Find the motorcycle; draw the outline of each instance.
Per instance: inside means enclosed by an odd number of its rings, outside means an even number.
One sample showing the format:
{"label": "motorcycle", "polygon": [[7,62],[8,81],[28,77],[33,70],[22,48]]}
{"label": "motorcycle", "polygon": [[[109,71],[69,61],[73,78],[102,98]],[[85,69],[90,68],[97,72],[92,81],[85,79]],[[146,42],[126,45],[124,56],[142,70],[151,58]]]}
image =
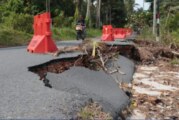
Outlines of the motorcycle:
{"label": "motorcycle", "polygon": [[76,27],[76,34],[77,32],[76,37],[77,40],[81,39],[84,40],[86,36],[85,34],[85,30],[86,26],[84,26],[81,24],[77,24]]}

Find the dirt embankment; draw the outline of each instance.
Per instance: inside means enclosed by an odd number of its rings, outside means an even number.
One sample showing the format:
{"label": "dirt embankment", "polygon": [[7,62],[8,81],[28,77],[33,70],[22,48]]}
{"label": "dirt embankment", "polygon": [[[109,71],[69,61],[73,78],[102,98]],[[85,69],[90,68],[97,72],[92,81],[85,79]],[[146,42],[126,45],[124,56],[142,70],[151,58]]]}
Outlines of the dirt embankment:
{"label": "dirt embankment", "polygon": [[[57,56],[61,54],[62,53],[78,51],[84,52],[86,54],[73,58],[68,58],[53,60],[38,66],[30,67],[29,70],[36,73],[41,77],[47,73],[47,72],[60,73],[61,73],[66,70],[73,66],[83,66],[90,69],[94,70],[98,70],[101,69],[106,70],[105,65],[108,61],[109,60],[114,58],[118,55],[120,54],[134,60],[136,62],[142,64],[156,64],[160,61],[164,61],[168,62],[172,59],[176,57],[178,57],[179,59],[179,55],[178,51],[173,51],[175,50],[155,42],[141,41],[135,41],[135,45],[128,45],[124,46],[120,45],[108,45],[104,43],[100,42],[95,42],[91,40],[85,40],[83,43],[77,46],[63,47],[58,49],[60,50],[53,54],[53,55]],[[94,43],[95,45],[95,51],[94,48]],[[94,55],[92,55],[93,53],[94,51]]]}
{"label": "dirt embankment", "polygon": [[171,64],[173,59],[174,59],[178,60],[179,56],[178,53],[179,49],[161,45],[161,44],[155,42],[141,41],[136,41],[136,44],[140,61],[138,65],[136,67],[136,71],[134,75],[133,80],[132,86],[130,90],[132,93],[132,101],[131,106],[129,112],[131,115],[130,119],[173,119],[171,120],[179,119],[179,65],[177,64]]}
{"label": "dirt embankment", "polygon": [[[33,72],[39,75],[41,80],[43,80],[47,72],[55,73],[58,74],[63,72],[69,69],[70,67],[75,66],[82,66],[88,68],[92,70],[99,70],[101,69],[105,71],[105,72],[109,72],[106,67],[106,64],[112,59],[118,59],[116,58],[120,55],[119,54],[126,56],[130,58],[134,58],[135,60],[133,52],[136,52],[134,46],[130,45],[123,47],[125,46],[113,45],[108,45],[104,43],[98,42],[100,43],[95,43],[97,44],[94,51],[93,46],[93,41],[87,41],[87,40],[78,46],[74,46],[66,47],[59,48],[59,51],[58,51],[54,54],[53,55],[57,56],[63,53],[78,51],[84,52],[84,54],[76,57],[70,58],[63,58],[49,61],[40,65],[29,67],[29,71]],[[94,55],[91,54],[95,53],[94,54]]]}
{"label": "dirt embankment", "polygon": [[139,62],[141,64],[157,64],[157,63],[162,61],[167,62],[168,62],[172,59],[177,58],[179,58],[179,48],[175,47],[167,46],[161,44],[153,41],[145,41],[137,40],[139,41],[135,41],[135,48],[136,48],[135,50],[136,58]]}
{"label": "dirt embankment", "polygon": [[[131,106],[132,110],[132,118],[149,119],[175,119],[179,118],[179,73],[176,71],[168,70],[168,66],[164,69],[159,66],[153,65],[148,66],[144,65],[137,65],[136,73],[134,75],[132,91],[132,101],[133,101]],[[178,70],[179,72],[179,68],[178,66]]]}

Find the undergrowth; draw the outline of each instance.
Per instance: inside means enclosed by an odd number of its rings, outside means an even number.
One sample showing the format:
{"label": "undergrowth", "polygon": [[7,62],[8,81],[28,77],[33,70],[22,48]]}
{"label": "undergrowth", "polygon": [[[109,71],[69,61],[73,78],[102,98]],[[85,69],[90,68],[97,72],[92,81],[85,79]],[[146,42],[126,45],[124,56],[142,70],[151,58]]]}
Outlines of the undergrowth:
{"label": "undergrowth", "polygon": [[179,59],[177,58],[174,59],[170,62],[172,66],[173,65],[179,65]]}
{"label": "undergrowth", "polygon": [[[0,25],[1,29],[0,30],[0,45],[1,47],[14,46],[27,45],[30,41],[32,38],[33,34],[27,33],[23,31],[20,31],[15,29],[9,28],[6,26]],[[76,38],[76,33],[75,29],[71,28],[65,28],[67,27],[62,28],[52,27],[52,36],[53,40],[57,41],[62,40],[75,40]],[[97,37],[101,35],[101,30],[97,29],[87,29],[87,37],[91,38],[92,37]]]}
{"label": "undergrowth", "polygon": [[17,46],[24,45],[28,44],[32,36],[33,35],[24,32],[16,31],[18,30],[8,29],[0,29],[0,45],[2,46],[6,46],[4,47],[9,46]]}
{"label": "undergrowth", "polygon": [[[179,29],[175,31],[170,32],[166,30],[162,27],[161,26],[160,37],[160,41],[158,41],[164,44],[168,45],[172,44],[171,43],[176,45],[179,46]],[[149,40],[156,41],[156,38],[154,34],[153,36],[152,29],[151,27],[144,27],[140,32],[140,33],[137,37],[137,39],[142,40]]]}
{"label": "undergrowth", "polygon": [[[68,27],[60,28],[54,27],[52,28],[53,34],[53,38],[58,41],[59,40],[75,40],[76,38],[76,33],[75,28],[66,28]],[[102,30],[98,29],[87,28],[86,31],[86,37],[88,38],[97,37],[101,36],[101,31]]]}

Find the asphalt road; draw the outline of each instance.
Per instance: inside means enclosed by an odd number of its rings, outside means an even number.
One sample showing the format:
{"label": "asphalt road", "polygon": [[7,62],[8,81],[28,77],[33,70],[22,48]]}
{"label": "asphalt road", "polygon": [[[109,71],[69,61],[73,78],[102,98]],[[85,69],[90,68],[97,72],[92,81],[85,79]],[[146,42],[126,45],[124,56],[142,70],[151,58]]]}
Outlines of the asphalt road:
{"label": "asphalt road", "polygon": [[[116,82],[116,80],[118,81],[131,82],[131,80],[134,70],[134,65],[131,61],[126,58],[120,55],[119,60],[118,60],[112,63],[115,63],[115,66],[112,66],[112,69],[115,69],[115,67],[120,67],[119,70],[126,74],[123,75],[118,72],[112,74],[108,74],[101,70],[102,71],[94,71],[87,68],[81,67],[72,67],[68,70],[60,74],[48,73],[47,74],[47,78],[52,86],[52,88],[56,89],[60,91],[67,91],[73,94],[79,94],[84,96],[89,99],[91,98],[96,102],[103,106],[103,110],[106,112],[110,113],[113,117],[115,117],[119,114],[116,113],[120,111],[129,103],[129,99],[127,95],[121,90]],[[85,101],[85,98],[84,100],[81,101]]]}
{"label": "asphalt road", "polygon": [[[8,119],[12,118],[19,119],[45,119],[66,118],[70,118],[74,115],[76,111],[80,109],[89,98],[93,98],[93,95],[88,95],[75,92],[76,93],[66,90],[61,90],[61,88],[57,89],[57,87],[51,89],[44,86],[43,82],[39,80],[39,78],[36,74],[29,72],[27,68],[30,66],[38,65],[39,64],[44,63],[52,59],[56,59],[49,55],[31,54],[26,52],[26,47],[16,47],[12,48],[8,48],[0,49],[0,119]],[[128,101],[128,97],[124,94],[122,90],[119,89],[120,93],[113,93],[118,94],[117,96],[123,98],[118,99],[116,103],[120,104],[122,108]],[[76,56],[81,53],[75,53],[71,54],[65,54],[60,56],[59,58]],[[82,78],[86,78],[79,71],[75,76],[78,76],[78,73]],[[104,73],[100,73],[103,74],[97,78],[95,78],[100,80],[104,77]],[[107,104],[111,104],[107,99],[102,98]],[[84,86],[82,87],[87,89],[85,91],[88,91],[88,88],[91,89],[89,86],[87,88]],[[73,74],[73,70],[78,68],[72,68],[71,71]],[[113,85],[117,87],[114,83],[108,83]],[[88,81],[88,80],[90,76],[85,80]],[[99,103],[101,98],[98,98]],[[105,90],[103,86],[100,87]],[[109,89],[110,85],[106,88]],[[67,83],[63,85],[69,85]],[[65,72],[61,74],[66,74]],[[55,74],[51,76],[56,76]],[[111,79],[113,78],[107,76]],[[91,72],[87,74],[91,74]],[[105,88],[106,86],[104,82]],[[118,107],[115,109],[119,109]],[[93,93],[94,91],[90,92]],[[98,88],[95,89],[98,90]]]}

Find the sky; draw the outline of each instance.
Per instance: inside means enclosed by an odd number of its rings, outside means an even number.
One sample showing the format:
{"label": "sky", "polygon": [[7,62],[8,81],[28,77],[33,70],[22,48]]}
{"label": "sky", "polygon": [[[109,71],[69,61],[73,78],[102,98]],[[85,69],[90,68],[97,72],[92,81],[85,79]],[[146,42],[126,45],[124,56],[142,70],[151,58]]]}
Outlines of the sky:
{"label": "sky", "polygon": [[145,3],[144,1],[146,1],[144,0],[135,0],[135,3],[139,4],[139,6],[137,6],[133,9],[137,10],[135,9],[140,8],[142,7],[143,9],[143,3],[144,2],[144,8],[144,10],[148,10],[148,9],[150,5],[150,3],[146,2]]}

